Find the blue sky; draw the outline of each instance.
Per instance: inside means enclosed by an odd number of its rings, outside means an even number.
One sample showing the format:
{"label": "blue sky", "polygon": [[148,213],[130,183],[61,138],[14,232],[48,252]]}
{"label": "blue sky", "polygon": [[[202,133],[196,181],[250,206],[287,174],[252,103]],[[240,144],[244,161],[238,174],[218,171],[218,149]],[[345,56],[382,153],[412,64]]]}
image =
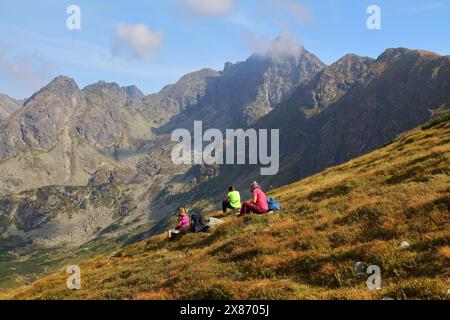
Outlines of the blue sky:
{"label": "blue sky", "polygon": [[[19,98],[28,97],[56,76],[61,74],[73,77],[81,88],[98,80],[113,81],[123,85],[135,84],[146,94],[158,91],[165,85],[174,82],[183,74],[205,67],[221,70],[226,61],[237,62],[245,59],[253,53],[265,49],[275,37],[286,34],[296,39],[328,65],[347,53],[376,57],[388,47],[404,47],[430,50],[446,55],[450,55],[450,0],[315,0],[135,0],[122,1],[100,0],[45,0],[37,1],[13,0],[0,0],[0,92]],[[369,30],[366,25],[368,5],[377,4],[381,9],[382,30]],[[69,5],[78,5],[81,10],[81,30],[69,30],[66,26],[67,15],[66,10]]]}

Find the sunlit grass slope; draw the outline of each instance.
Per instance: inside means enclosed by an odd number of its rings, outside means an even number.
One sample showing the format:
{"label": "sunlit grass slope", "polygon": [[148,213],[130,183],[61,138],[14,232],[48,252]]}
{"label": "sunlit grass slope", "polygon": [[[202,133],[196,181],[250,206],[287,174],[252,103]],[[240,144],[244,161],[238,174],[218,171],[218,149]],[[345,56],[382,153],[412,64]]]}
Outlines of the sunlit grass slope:
{"label": "sunlit grass slope", "polygon": [[[450,122],[446,120],[406,133],[392,143],[370,154],[269,193],[280,201],[284,209],[282,213],[263,216],[248,216],[242,219],[227,217],[224,225],[204,234],[190,234],[174,242],[165,241],[164,235],[156,236],[126,248],[111,257],[102,256],[80,263],[82,275],[82,290],[72,291],[66,289],[67,274],[63,271],[38,280],[33,285],[2,293],[0,297],[10,299],[377,299],[385,297],[400,299],[446,299],[449,284],[450,267]],[[365,281],[368,276],[358,278],[353,268],[356,261],[381,267],[382,290],[368,290]],[[405,249],[398,248],[404,240],[411,245]]]}

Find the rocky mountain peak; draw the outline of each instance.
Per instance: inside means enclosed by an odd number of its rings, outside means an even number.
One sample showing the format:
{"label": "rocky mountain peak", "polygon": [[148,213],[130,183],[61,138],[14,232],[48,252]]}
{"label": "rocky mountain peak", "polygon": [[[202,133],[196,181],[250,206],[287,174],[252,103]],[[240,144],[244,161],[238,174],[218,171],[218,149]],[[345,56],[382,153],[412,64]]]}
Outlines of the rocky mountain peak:
{"label": "rocky mountain peak", "polygon": [[231,62],[226,62],[224,66],[223,73],[225,73],[232,67],[233,63]]}
{"label": "rocky mountain peak", "polygon": [[122,87],[122,91],[123,89],[127,95],[128,98],[133,101],[142,99],[144,96],[144,95],[140,89],[136,86],[135,85],[131,85],[131,86]]}
{"label": "rocky mountain peak", "polygon": [[56,94],[67,97],[79,93],[80,90],[74,79],[66,76],[61,75],[53,79],[50,83],[29,99],[27,100],[26,104],[27,104],[36,97],[36,95],[44,94],[48,93],[52,94]]}
{"label": "rocky mountain peak", "polygon": [[[54,147],[57,143],[64,130],[69,128],[68,124],[71,120],[74,114],[84,103],[81,93],[75,81],[69,77],[59,76],[53,80],[46,86],[32,96],[19,111],[12,115],[0,130],[0,160],[8,159],[18,154],[24,150],[30,149],[49,150]],[[63,132],[68,135],[67,131]]]}
{"label": "rocky mountain peak", "polygon": [[386,50],[378,57],[377,61],[382,62],[387,62],[389,63],[394,61],[405,56],[413,54],[417,54],[417,51],[411,49],[403,48],[391,48]]}
{"label": "rocky mountain peak", "polygon": [[330,64],[330,68],[338,69],[340,67],[351,67],[360,64],[369,64],[375,61],[375,59],[369,57],[365,57],[354,54],[347,54],[341,58],[331,65]]}
{"label": "rocky mountain peak", "polygon": [[27,100],[24,105],[23,112],[28,113],[38,109],[47,112],[51,112],[55,108],[60,108],[70,110],[82,103],[81,92],[76,82],[72,78],[64,76],[58,76]]}
{"label": "rocky mountain peak", "polygon": [[103,109],[118,109],[123,106],[127,99],[127,94],[118,84],[113,82],[109,83],[104,81],[100,81],[96,83],[86,86],[82,91],[83,96],[86,100],[87,105],[91,108],[95,107],[99,107]]}
{"label": "rocky mountain peak", "polygon": [[363,82],[366,73],[375,60],[367,57],[363,57],[353,54],[348,54],[329,66],[325,67],[317,73],[312,80],[299,86],[289,99],[287,105],[294,110],[302,110],[308,118],[309,117],[321,112],[348,92],[356,85]]}
{"label": "rocky mountain peak", "polygon": [[115,82],[111,82],[111,83],[103,81],[99,81],[99,82],[89,85],[82,89],[82,92],[85,93],[92,94],[90,93],[97,94],[109,94],[113,93],[117,94],[121,91],[123,94],[123,89],[116,83]]}
{"label": "rocky mountain peak", "polygon": [[220,76],[221,74],[217,71],[206,68],[195,72],[189,73],[181,77],[177,82],[177,83],[165,86],[159,93],[151,94],[143,98],[141,109],[149,118],[161,117],[166,119],[172,115],[180,112],[189,106],[195,105],[204,94],[208,85],[212,79]]}
{"label": "rocky mountain peak", "polygon": [[198,80],[202,81],[204,78],[209,77],[214,77],[219,75],[219,72],[215,70],[209,68],[205,68],[194,72],[186,74],[179,79],[176,84],[180,85],[181,84],[189,82],[193,80]]}
{"label": "rocky mountain peak", "polygon": [[204,119],[204,123],[207,123],[208,127],[220,128],[245,127],[253,124],[259,119],[268,113],[282,101],[288,97],[297,86],[308,82],[326,65],[315,56],[304,49],[300,55],[271,55],[254,53],[244,61],[233,63],[227,62],[222,72],[212,81],[207,81],[203,98],[196,104],[194,109],[190,109],[172,118],[168,124],[160,130],[166,132],[178,127],[190,128],[194,119]]}
{"label": "rocky mountain peak", "polygon": [[323,73],[333,73],[333,76],[342,80],[348,83],[353,83],[359,80],[362,74],[368,70],[371,65],[375,62],[375,59],[368,57],[364,57],[353,54],[348,54],[343,57],[328,67],[324,69]]}

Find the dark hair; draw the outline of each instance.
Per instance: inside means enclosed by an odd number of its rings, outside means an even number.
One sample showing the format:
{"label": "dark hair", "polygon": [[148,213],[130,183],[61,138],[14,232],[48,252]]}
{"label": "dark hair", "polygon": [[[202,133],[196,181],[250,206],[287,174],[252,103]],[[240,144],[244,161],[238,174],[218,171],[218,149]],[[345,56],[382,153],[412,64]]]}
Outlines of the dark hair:
{"label": "dark hair", "polygon": [[235,191],[235,187],[234,186],[231,186],[227,189],[231,192],[232,191]]}

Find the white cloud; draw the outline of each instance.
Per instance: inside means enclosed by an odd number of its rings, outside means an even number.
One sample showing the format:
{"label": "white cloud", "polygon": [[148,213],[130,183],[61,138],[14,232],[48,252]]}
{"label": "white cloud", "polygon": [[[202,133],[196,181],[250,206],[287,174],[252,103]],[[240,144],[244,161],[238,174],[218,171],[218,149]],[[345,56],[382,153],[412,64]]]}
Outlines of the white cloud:
{"label": "white cloud", "polygon": [[161,47],[163,41],[164,35],[162,32],[152,32],[145,24],[130,24],[122,23],[116,26],[116,33],[117,43],[112,47],[112,52],[115,56],[120,50],[120,46],[126,46],[132,51],[136,58],[144,60],[150,58],[153,53]]}
{"label": "white cloud", "polygon": [[248,45],[260,55],[273,58],[275,59],[278,58],[299,57],[303,51],[303,46],[298,39],[294,36],[290,34],[283,34],[275,39],[271,40],[264,38],[260,38],[248,37],[247,40]]}
{"label": "white cloud", "polygon": [[6,51],[4,48],[0,48],[0,71],[2,71],[12,78],[17,80],[24,86],[33,90],[37,90],[43,86],[51,75],[56,69],[56,68],[48,64],[42,56],[42,54],[36,48],[31,55],[19,56],[7,58],[6,55]]}
{"label": "white cloud", "polygon": [[209,16],[222,15],[230,11],[234,5],[237,0],[182,0],[185,7],[196,13],[203,15]]}

